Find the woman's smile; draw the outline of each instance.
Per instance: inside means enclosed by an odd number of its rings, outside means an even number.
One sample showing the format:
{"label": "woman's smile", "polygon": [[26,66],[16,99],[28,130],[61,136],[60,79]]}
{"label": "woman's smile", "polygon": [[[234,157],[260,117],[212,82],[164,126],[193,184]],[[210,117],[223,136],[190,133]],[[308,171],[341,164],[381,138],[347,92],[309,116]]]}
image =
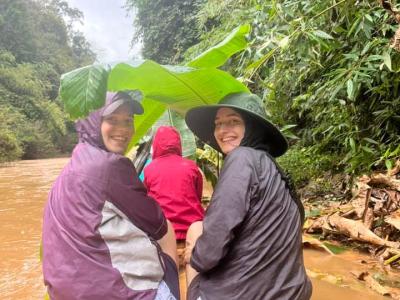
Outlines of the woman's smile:
{"label": "woman's smile", "polygon": [[101,127],[101,131],[104,144],[108,151],[121,154],[124,154],[129,143],[134,133],[133,119],[132,115],[122,108],[117,110],[109,116],[104,117]]}
{"label": "woman's smile", "polygon": [[232,109],[228,108],[220,108],[217,113],[215,119],[215,123],[214,136],[219,146],[224,154],[227,154],[240,145],[241,142],[244,136],[245,128],[244,120],[239,113]]}

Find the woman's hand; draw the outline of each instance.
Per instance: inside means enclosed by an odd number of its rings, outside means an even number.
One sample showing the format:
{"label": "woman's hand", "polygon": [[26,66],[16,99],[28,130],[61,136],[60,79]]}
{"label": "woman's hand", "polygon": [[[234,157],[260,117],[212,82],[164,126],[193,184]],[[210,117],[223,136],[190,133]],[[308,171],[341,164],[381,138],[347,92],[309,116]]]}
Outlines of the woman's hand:
{"label": "woman's hand", "polygon": [[186,240],[184,256],[184,263],[186,264],[190,264],[190,261],[193,249],[199,236],[202,234],[203,228],[203,222],[201,221],[197,221],[193,223],[192,223],[189,228],[187,233]]}

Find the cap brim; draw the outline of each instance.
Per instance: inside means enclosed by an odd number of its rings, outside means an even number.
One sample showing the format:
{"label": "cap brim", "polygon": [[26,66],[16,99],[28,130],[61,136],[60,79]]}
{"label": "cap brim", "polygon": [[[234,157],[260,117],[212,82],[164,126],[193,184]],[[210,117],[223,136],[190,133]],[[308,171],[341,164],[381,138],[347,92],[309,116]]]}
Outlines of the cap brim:
{"label": "cap brim", "polygon": [[250,115],[255,122],[261,127],[264,128],[265,134],[265,138],[270,147],[270,153],[274,158],[283,155],[286,151],[288,147],[287,141],[278,128],[267,120],[256,114],[244,109],[242,109],[236,106],[220,104],[221,105],[211,105],[196,107],[191,109],[186,113],[185,120],[187,125],[190,129],[200,140],[209,145],[218,151],[222,152],[215,139],[214,134],[214,122],[217,111],[222,107],[231,108]]}
{"label": "cap brim", "polygon": [[135,114],[139,115],[143,114],[144,111],[142,105],[138,102],[134,100],[118,99],[109,105],[105,108],[102,114],[102,116],[106,116],[111,114],[116,111],[119,107],[125,104],[128,105],[130,115],[131,114]]}

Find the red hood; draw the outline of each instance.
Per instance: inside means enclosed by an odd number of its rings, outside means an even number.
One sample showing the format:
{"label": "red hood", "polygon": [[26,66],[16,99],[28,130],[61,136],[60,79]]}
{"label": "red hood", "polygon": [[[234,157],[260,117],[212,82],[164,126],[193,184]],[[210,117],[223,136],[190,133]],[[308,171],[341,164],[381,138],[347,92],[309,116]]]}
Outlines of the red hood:
{"label": "red hood", "polygon": [[174,154],[182,156],[182,149],[180,136],[178,132],[174,127],[168,126],[160,126],[155,134],[152,146],[153,148],[153,153],[152,158],[155,159],[161,156],[170,154]]}

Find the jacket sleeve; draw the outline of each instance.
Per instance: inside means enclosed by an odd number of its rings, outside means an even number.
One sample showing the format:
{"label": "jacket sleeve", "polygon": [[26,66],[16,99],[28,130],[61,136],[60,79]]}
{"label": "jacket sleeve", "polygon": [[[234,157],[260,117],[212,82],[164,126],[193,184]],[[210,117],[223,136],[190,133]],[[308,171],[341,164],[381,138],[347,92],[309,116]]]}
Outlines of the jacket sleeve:
{"label": "jacket sleeve", "polygon": [[134,224],[153,238],[157,240],[163,237],[167,231],[167,226],[166,219],[159,205],[154,199],[147,195],[147,191],[144,185],[139,179],[135,169],[130,160],[126,158],[121,158],[114,161],[110,167],[110,176],[108,182],[108,196],[111,202],[129,218],[133,224]]}
{"label": "jacket sleeve", "polygon": [[241,148],[237,148],[227,156],[225,163],[205,217],[203,223],[203,233],[198,239],[193,250],[190,263],[193,268],[201,273],[206,272],[217,266],[227,253],[231,242],[235,237],[235,230],[243,221],[249,209],[250,202],[252,191],[252,187],[255,183],[255,173],[251,158],[246,149]]}

